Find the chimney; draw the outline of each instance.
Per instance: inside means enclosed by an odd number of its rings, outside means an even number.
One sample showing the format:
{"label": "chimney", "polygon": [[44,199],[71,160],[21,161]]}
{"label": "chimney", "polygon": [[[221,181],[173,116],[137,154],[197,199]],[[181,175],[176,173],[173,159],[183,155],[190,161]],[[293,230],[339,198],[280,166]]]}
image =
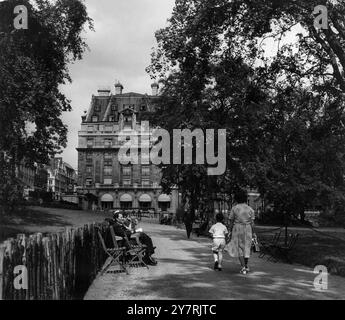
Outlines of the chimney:
{"label": "chimney", "polygon": [[158,91],[159,87],[158,83],[154,82],[151,86],[152,90],[152,96],[156,96],[158,95]]}
{"label": "chimney", "polygon": [[123,86],[120,82],[117,82],[115,85],[115,94],[118,95],[122,94],[122,91],[124,87]]}
{"label": "chimney", "polygon": [[109,96],[111,92],[110,88],[108,87],[100,87],[98,90],[98,95],[101,96]]}

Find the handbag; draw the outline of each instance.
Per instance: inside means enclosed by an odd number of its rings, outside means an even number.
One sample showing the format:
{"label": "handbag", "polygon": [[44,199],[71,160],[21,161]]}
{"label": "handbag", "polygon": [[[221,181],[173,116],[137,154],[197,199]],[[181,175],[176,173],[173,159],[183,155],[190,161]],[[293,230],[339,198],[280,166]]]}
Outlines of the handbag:
{"label": "handbag", "polygon": [[257,237],[253,237],[252,240],[252,251],[255,253],[260,252],[260,247],[259,243],[257,239]]}

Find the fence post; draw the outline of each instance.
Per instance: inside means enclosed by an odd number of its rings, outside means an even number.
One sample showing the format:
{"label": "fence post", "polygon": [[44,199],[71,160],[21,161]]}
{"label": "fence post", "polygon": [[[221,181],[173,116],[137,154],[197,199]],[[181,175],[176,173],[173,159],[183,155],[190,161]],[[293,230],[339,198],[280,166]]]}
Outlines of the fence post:
{"label": "fence post", "polygon": [[3,300],[3,264],[5,253],[6,248],[2,245],[0,245],[0,300]]}

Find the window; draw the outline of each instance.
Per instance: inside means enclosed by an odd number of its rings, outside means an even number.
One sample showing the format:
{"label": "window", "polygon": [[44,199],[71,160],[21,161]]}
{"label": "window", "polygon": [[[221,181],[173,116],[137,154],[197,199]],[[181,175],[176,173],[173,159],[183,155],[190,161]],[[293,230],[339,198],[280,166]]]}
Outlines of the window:
{"label": "window", "polygon": [[93,147],[94,140],[89,138],[88,140],[87,138],[87,147]]}
{"label": "window", "polygon": [[109,116],[108,120],[109,118],[109,122],[114,122],[115,120],[115,116]]}
{"label": "window", "polygon": [[105,153],[104,156],[104,165],[107,166],[111,166],[112,164],[112,154],[110,153]]}
{"label": "window", "polygon": [[110,166],[105,166],[104,169],[104,175],[112,175],[112,167]]}
{"label": "window", "polygon": [[112,179],[110,178],[105,178],[104,181],[104,185],[111,185],[112,183]]}
{"label": "window", "polygon": [[129,179],[124,179],[123,182],[123,186],[131,186],[131,180]]}
{"label": "window", "polygon": [[113,111],[117,111],[118,109],[118,105],[114,104],[111,106],[111,110]]}
{"label": "window", "polygon": [[150,180],[142,180],[142,186],[147,187],[151,186]]}
{"label": "window", "polygon": [[150,176],[150,167],[146,166],[143,166],[142,169],[142,176],[146,176],[146,177]]}
{"label": "window", "polygon": [[112,145],[112,139],[105,139],[104,141],[104,145],[106,148],[110,148]]}
{"label": "window", "polygon": [[123,167],[122,171],[124,176],[131,176],[131,170],[132,172],[131,167],[127,166],[129,167]]}
{"label": "window", "polygon": [[94,127],[92,126],[88,126],[87,131],[88,133],[92,133],[94,129]]}
{"label": "window", "polygon": [[91,174],[92,172],[92,166],[87,166],[86,169],[86,173],[87,173]]}
{"label": "window", "polygon": [[158,204],[159,208],[163,211],[167,211],[170,207],[170,202],[159,202]]}
{"label": "window", "polygon": [[94,116],[92,116],[92,122],[98,122],[98,116],[96,115]]}
{"label": "window", "polygon": [[112,132],[113,128],[113,126],[111,125],[106,125],[104,129],[105,132]]}
{"label": "window", "polygon": [[97,103],[96,102],[94,109],[95,112],[100,112],[101,110],[101,105]]}
{"label": "window", "polygon": [[92,153],[86,153],[86,159],[88,162],[92,161]]}
{"label": "window", "polygon": [[104,159],[107,160],[112,160],[112,154],[110,153],[105,153],[104,155]]}
{"label": "window", "polygon": [[91,186],[92,184],[92,179],[86,179],[86,186]]}
{"label": "window", "polygon": [[132,117],[130,116],[125,116],[124,121],[124,127],[127,128],[132,128]]}

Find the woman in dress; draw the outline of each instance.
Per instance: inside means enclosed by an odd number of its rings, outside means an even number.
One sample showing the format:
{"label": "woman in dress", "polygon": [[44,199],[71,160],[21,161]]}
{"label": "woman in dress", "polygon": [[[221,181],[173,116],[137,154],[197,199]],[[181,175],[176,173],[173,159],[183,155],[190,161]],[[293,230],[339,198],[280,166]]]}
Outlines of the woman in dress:
{"label": "woman in dress", "polygon": [[241,191],[235,194],[235,202],[237,203],[231,210],[229,217],[230,222],[229,225],[229,235],[230,241],[228,245],[228,251],[231,257],[238,257],[241,265],[240,273],[245,274],[249,272],[248,262],[250,257],[252,241],[253,237],[256,237],[254,230],[254,222],[255,216],[254,211],[251,207],[247,205],[247,192]]}

